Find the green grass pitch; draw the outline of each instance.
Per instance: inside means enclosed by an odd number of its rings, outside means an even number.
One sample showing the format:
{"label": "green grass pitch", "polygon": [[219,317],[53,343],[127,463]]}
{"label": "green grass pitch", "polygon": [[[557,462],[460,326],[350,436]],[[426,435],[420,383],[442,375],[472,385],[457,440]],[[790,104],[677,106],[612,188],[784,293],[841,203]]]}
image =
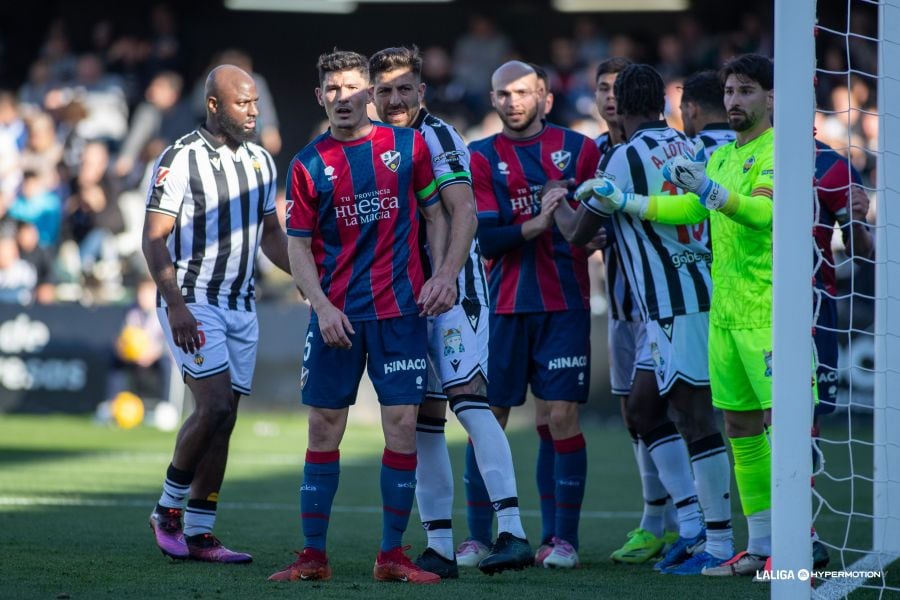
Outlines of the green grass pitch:
{"label": "green grass pitch", "polygon": [[[587,426],[589,473],[581,531],[581,568],[567,572],[535,569],[488,577],[475,570],[462,570],[461,579],[430,586],[374,583],[371,573],[380,533],[379,463],[383,442],[379,427],[351,422],[342,447],[341,481],[327,543],[335,577],[324,583],[271,583],[265,577],[293,561],[291,550],[301,548],[298,499],[307,427],[301,413],[253,413],[243,412],[233,437],[216,532],[229,547],[253,553],[254,563],[242,567],[173,561],[161,555],[154,543],[146,519],[156,500],[174,441],[174,433],[162,433],[148,427],[125,431],[92,423],[87,417],[0,415],[0,598],[94,599],[101,598],[220,599],[243,598],[472,598],[493,597],[548,600],[554,598],[767,598],[770,587],[743,579],[714,580],[659,575],[645,566],[612,565],[607,556],[624,541],[625,533],[637,525],[641,506],[639,485],[629,440],[619,424]],[[510,430],[525,526],[533,545],[539,535],[538,504],[533,477],[537,435],[530,426]],[[462,479],[464,432],[451,418],[448,434],[456,477],[455,532],[457,544],[466,534]],[[850,545],[867,545],[870,525],[826,514],[817,525],[825,538],[837,544],[849,532]],[[817,483],[837,507],[869,510],[872,489],[857,482],[852,495],[848,484]],[[847,446],[827,446],[828,469],[849,475]],[[412,558],[423,550],[425,539],[414,510],[406,538]],[[745,524],[733,492],[736,535],[739,547],[746,542]],[[863,446],[853,451],[856,470],[870,468],[869,452]],[[888,580],[895,586],[899,581],[888,570]],[[835,426],[835,438],[847,427]],[[878,597],[865,591],[857,597]]]}

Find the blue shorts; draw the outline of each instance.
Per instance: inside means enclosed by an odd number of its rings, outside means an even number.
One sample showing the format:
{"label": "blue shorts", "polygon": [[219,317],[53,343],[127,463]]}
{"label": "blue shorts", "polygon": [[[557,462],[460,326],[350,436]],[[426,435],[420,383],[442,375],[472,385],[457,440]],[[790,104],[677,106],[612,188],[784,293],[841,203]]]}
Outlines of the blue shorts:
{"label": "blue shorts", "polygon": [[527,385],[531,385],[533,394],[541,399],[587,403],[590,380],[590,314],[586,309],[557,312],[490,315],[490,337],[488,398],[491,406],[508,407],[523,405],[526,399]]}
{"label": "blue shorts", "polygon": [[340,349],[327,346],[321,335],[317,318],[313,312],[309,323],[304,350],[304,362],[301,369],[302,404],[320,408],[342,409],[355,403],[360,380],[366,366],[380,403],[384,405],[419,405],[423,400],[427,385],[427,324],[425,319],[416,315],[378,320],[351,322],[355,333],[351,337],[352,349]]}
{"label": "blue shorts", "polygon": [[821,293],[819,311],[814,338],[816,354],[816,372],[819,402],[815,408],[815,415],[831,414],[835,409],[837,401],[838,385],[838,358],[837,309],[836,300]]}

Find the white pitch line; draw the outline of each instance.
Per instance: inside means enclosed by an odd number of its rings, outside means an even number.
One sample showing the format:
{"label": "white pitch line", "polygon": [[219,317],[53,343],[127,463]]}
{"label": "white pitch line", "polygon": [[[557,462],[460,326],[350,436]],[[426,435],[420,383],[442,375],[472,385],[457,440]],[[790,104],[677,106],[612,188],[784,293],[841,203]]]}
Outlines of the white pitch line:
{"label": "white pitch line", "polygon": [[[91,499],[71,497],[25,496],[0,496],[0,506],[9,506],[32,507],[38,506],[59,507],[94,507],[117,508],[152,507],[152,499],[143,500],[133,499]],[[223,502],[219,504],[224,509],[247,510],[297,510],[299,506],[295,503],[238,502]],[[582,511],[581,518],[608,520],[640,518],[642,513],[637,511]],[[334,506],[331,512],[369,514],[382,513],[382,506]],[[519,510],[524,517],[539,517],[541,512],[537,510]],[[458,508],[454,513],[462,515],[467,511]]]}

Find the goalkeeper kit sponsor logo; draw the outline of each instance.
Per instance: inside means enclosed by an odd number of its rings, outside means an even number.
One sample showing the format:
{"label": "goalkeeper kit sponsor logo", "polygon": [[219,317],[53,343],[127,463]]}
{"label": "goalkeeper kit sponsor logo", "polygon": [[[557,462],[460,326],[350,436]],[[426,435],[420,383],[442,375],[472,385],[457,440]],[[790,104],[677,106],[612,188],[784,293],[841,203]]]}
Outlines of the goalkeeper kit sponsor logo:
{"label": "goalkeeper kit sponsor logo", "polygon": [[683,266],[700,262],[710,263],[712,260],[712,255],[708,252],[700,252],[686,251],[678,254],[674,254],[670,257],[672,265],[676,268]]}
{"label": "goalkeeper kit sponsor logo", "polygon": [[585,355],[578,356],[560,357],[552,359],[548,362],[548,370],[556,370],[566,368],[570,368],[583,367],[587,366],[587,356]]}

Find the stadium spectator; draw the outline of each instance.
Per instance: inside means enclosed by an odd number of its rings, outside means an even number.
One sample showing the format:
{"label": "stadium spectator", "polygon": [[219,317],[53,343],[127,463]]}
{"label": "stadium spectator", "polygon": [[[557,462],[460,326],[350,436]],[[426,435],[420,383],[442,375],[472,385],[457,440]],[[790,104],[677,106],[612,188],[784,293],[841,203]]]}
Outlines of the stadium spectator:
{"label": "stadium spectator", "polygon": [[36,278],[33,299],[36,303],[45,305],[53,303],[56,299],[56,277],[54,263],[54,248],[48,247],[42,247],[39,243],[39,232],[33,223],[21,221],[17,223],[16,236],[20,257],[34,267]]}
{"label": "stadium spectator", "polygon": [[[592,176],[600,155],[592,141],[579,134],[544,122],[548,89],[541,93],[540,80],[532,66],[513,60],[499,67],[491,77],[491,100],[503,124],[502,133],[471,143],[473,181],[479,217],[478,240],[489,266],[488,273],[491,304],[488,400],[502,425],[506,425],[511,407],[524,405],[529,384],[535,397],[537,430],[540,438],[538,457],[538,489],[541,499],[542,521],[541,545],[536,554],[536,564],[573,569],[578,563],[578,527],[587,469],[585,441],[579,427],[578,406],[587,401],[589,385],[589,289],[586,251],[568,244],[555,224],[553,214],[560,200],[541,203],[540,192],[550,180],[586,179]],[[486,548],[491,538],[491,506],[472,452],[467,453],[466,475],[470,536]]]}
{"label": "stadium spectator", "polygon": [[167,388],[170,362],[165,350],[166,344],[165,335],[156,312],[156,287],[152,279],[144,279],[137,284],[134,303],[126,312],[114,347],[112,363],[107,386],[106,399],[113,399],[119,392],[128,390],[142,397],[149,395],[159,398]]}
{"label": "stadium spectator", "polygon": [[492,72],[510,55],[512,48],[508,38],[496,29],[494,21],[485,15],[474,14],[469,18],[469,31],[458,38],[454,46],[453,55],[453,67],[454,81],[463,91],[463,101],[476,120],[480,119],[488,110],[487,100],[490,89],[489,83]]}
{"label": "stadium spectator", "polygon": [[190,129],[193,119],[189,108],[181,102],[181,95],[183,80],[177,73],[166,71],[155,76],[145,92],[145,101],[138,106],[133,115],[126,138],[123,143],[114,168],[115,174],[120,177],[126,177],[136,169],[143,172],[140,160],[144,149],[151,140],[158,139],[165,145],[171,144],[185,131]]}
{"label": "stadium spectator", "polygon": [[[150,273],[158,287],[161,307],[157,311],[170,350],[196,402],[195,412],[181,426],[158,504],[149,517],[157,544],[166,556],[224,563],[251,563],[251,555],[226,549],[212,532],[215,524],[218,499],[227,461],[228,447],[241,396],[250,394],[259,331],[254,308],[253,262],[260,248],[281,270],[289,270],[285,236],[275,214],[276,174],[271,156],[262,148],[250,142],[255,136],[258,96],[251,75],[233,65],[224,65],[212,70],[207,80],[207,116],[205,124],[165,150],[158,160],[147,202],[143,247]],[[174,234],[177,240],[192,240],[190,246],[171,240]],[[251,187],[240,187],[239,181],[250,182]]]}
{"label": "stadium spectator", "polygon": [[62,217],[62,201],[58,194],[48,188],[44,178],[34,171],[26,171],[23,176],[23,181],[19,195],[8,211],[8,216],[16,220],[31,223],[37,228],[39,235],[39,246],[46,248],[55,247],[59,240]]}
{"label": "stadium spectator", "polygon": [[89,284],[99,283],[104,294],[115,294],[120,292],[121,276],[119,260],[113,237],[124,230],[124,224],[118,204],[118,184],[106,174],[109,167],[109,153],[104,143],[96,141],[85,144],[79,170],[70,185],[72,193],[65,202],[62,239],[76,243],[78,250],[81,274]]}
{"label": "stadium spectator", "polygon": [[63,147],[56,137],[55,125],[51,116],[43,112],[34,112],[27,120],[27,135],[26,144],[21,155],[21,167],[23,171],[33,171],[43,180],[43,184],[50,190],[60,190],[59,168],[63,154]]}
{"label": "stadium spectator", "polygon": [[37,273],[35,267],[21,257],[15,237],[15,226],[11,223],[6,223],[0,229],[0,303],[26,305],[30,303],[37,281]]}
{"label": "stadium spectator", "polygon": [[84,106],[86,113],[84,118],[77,123],[76,130],[78,136],[85,140],[100,140],[108,144],[114,150],[124,137],[128,126],[128,108],[120,79],[106,72],[102,60],[95,54],[85,54],[78,58],[76,79],[69,85],[60,89],[64,103],[77,101]]}
{"label": "stadium spectator", "polygon": [[[456,300],[455,286],[437,276],[425,281],[419,248],[419,210],[427,223],[426,236],[439,271],[448,242],[427,145],[418,130],[374,124],[366,114],[370,99],[368,59],[358,53],[338,50],[321,55],[318,62],[319,85],[314,92],[332,127],[296,154],[289,171],[287,228],[292,276],[312,307],[301,375],[302,400],[309,408],[309,432],[300,505],[305,543],[295,562],[270,576],[270,581],[328,580],[332,573],[325,548],[331,510],[339,479],[339,448],[366,363],[380,403],[385,442],[381,465],[382,535],[373,573],[375,580],[427,584],[440,583],[440,576],[412,563],[401,546],[415,495],[416,445],[416,414],[426,386],[427,324],[420,316],[435,316],[449,310]],[[348,246],[324,240],[353,240]]]}
{"label": "stadium spectator", "polygon": [[515,474],[508,440],[492,413],[487,399],[489,308],[487,285],[480,250],[474,240],[477,222],[469,165],[471,156],[463,140],[449,124],[431,115],[423,105],[424,84],[420,81],[422,58],[417,48],[386,48],[370,58],[369,67],[374,86],[374,105],[381,121],[397,127],[417,127],[433,155],[432,168],[448,223],[450,241],[442,265],[435,259],[440,254],[430,253],[432,272],[455,284],[459,292],[457,301],[448,312],[428,319],[428,393],[418,412],[416,440],[418,457],[416,494],[422,523],[428,538],[428,546],[415,564],[446,579],[459,577],[452,532],[453,477],[444,432],[447,403],[469,435],[469,451],[474,452],[498,522],[498,537],[489,554],[474,564],[488,575],[532,565],[533,556],[520,520]]}

